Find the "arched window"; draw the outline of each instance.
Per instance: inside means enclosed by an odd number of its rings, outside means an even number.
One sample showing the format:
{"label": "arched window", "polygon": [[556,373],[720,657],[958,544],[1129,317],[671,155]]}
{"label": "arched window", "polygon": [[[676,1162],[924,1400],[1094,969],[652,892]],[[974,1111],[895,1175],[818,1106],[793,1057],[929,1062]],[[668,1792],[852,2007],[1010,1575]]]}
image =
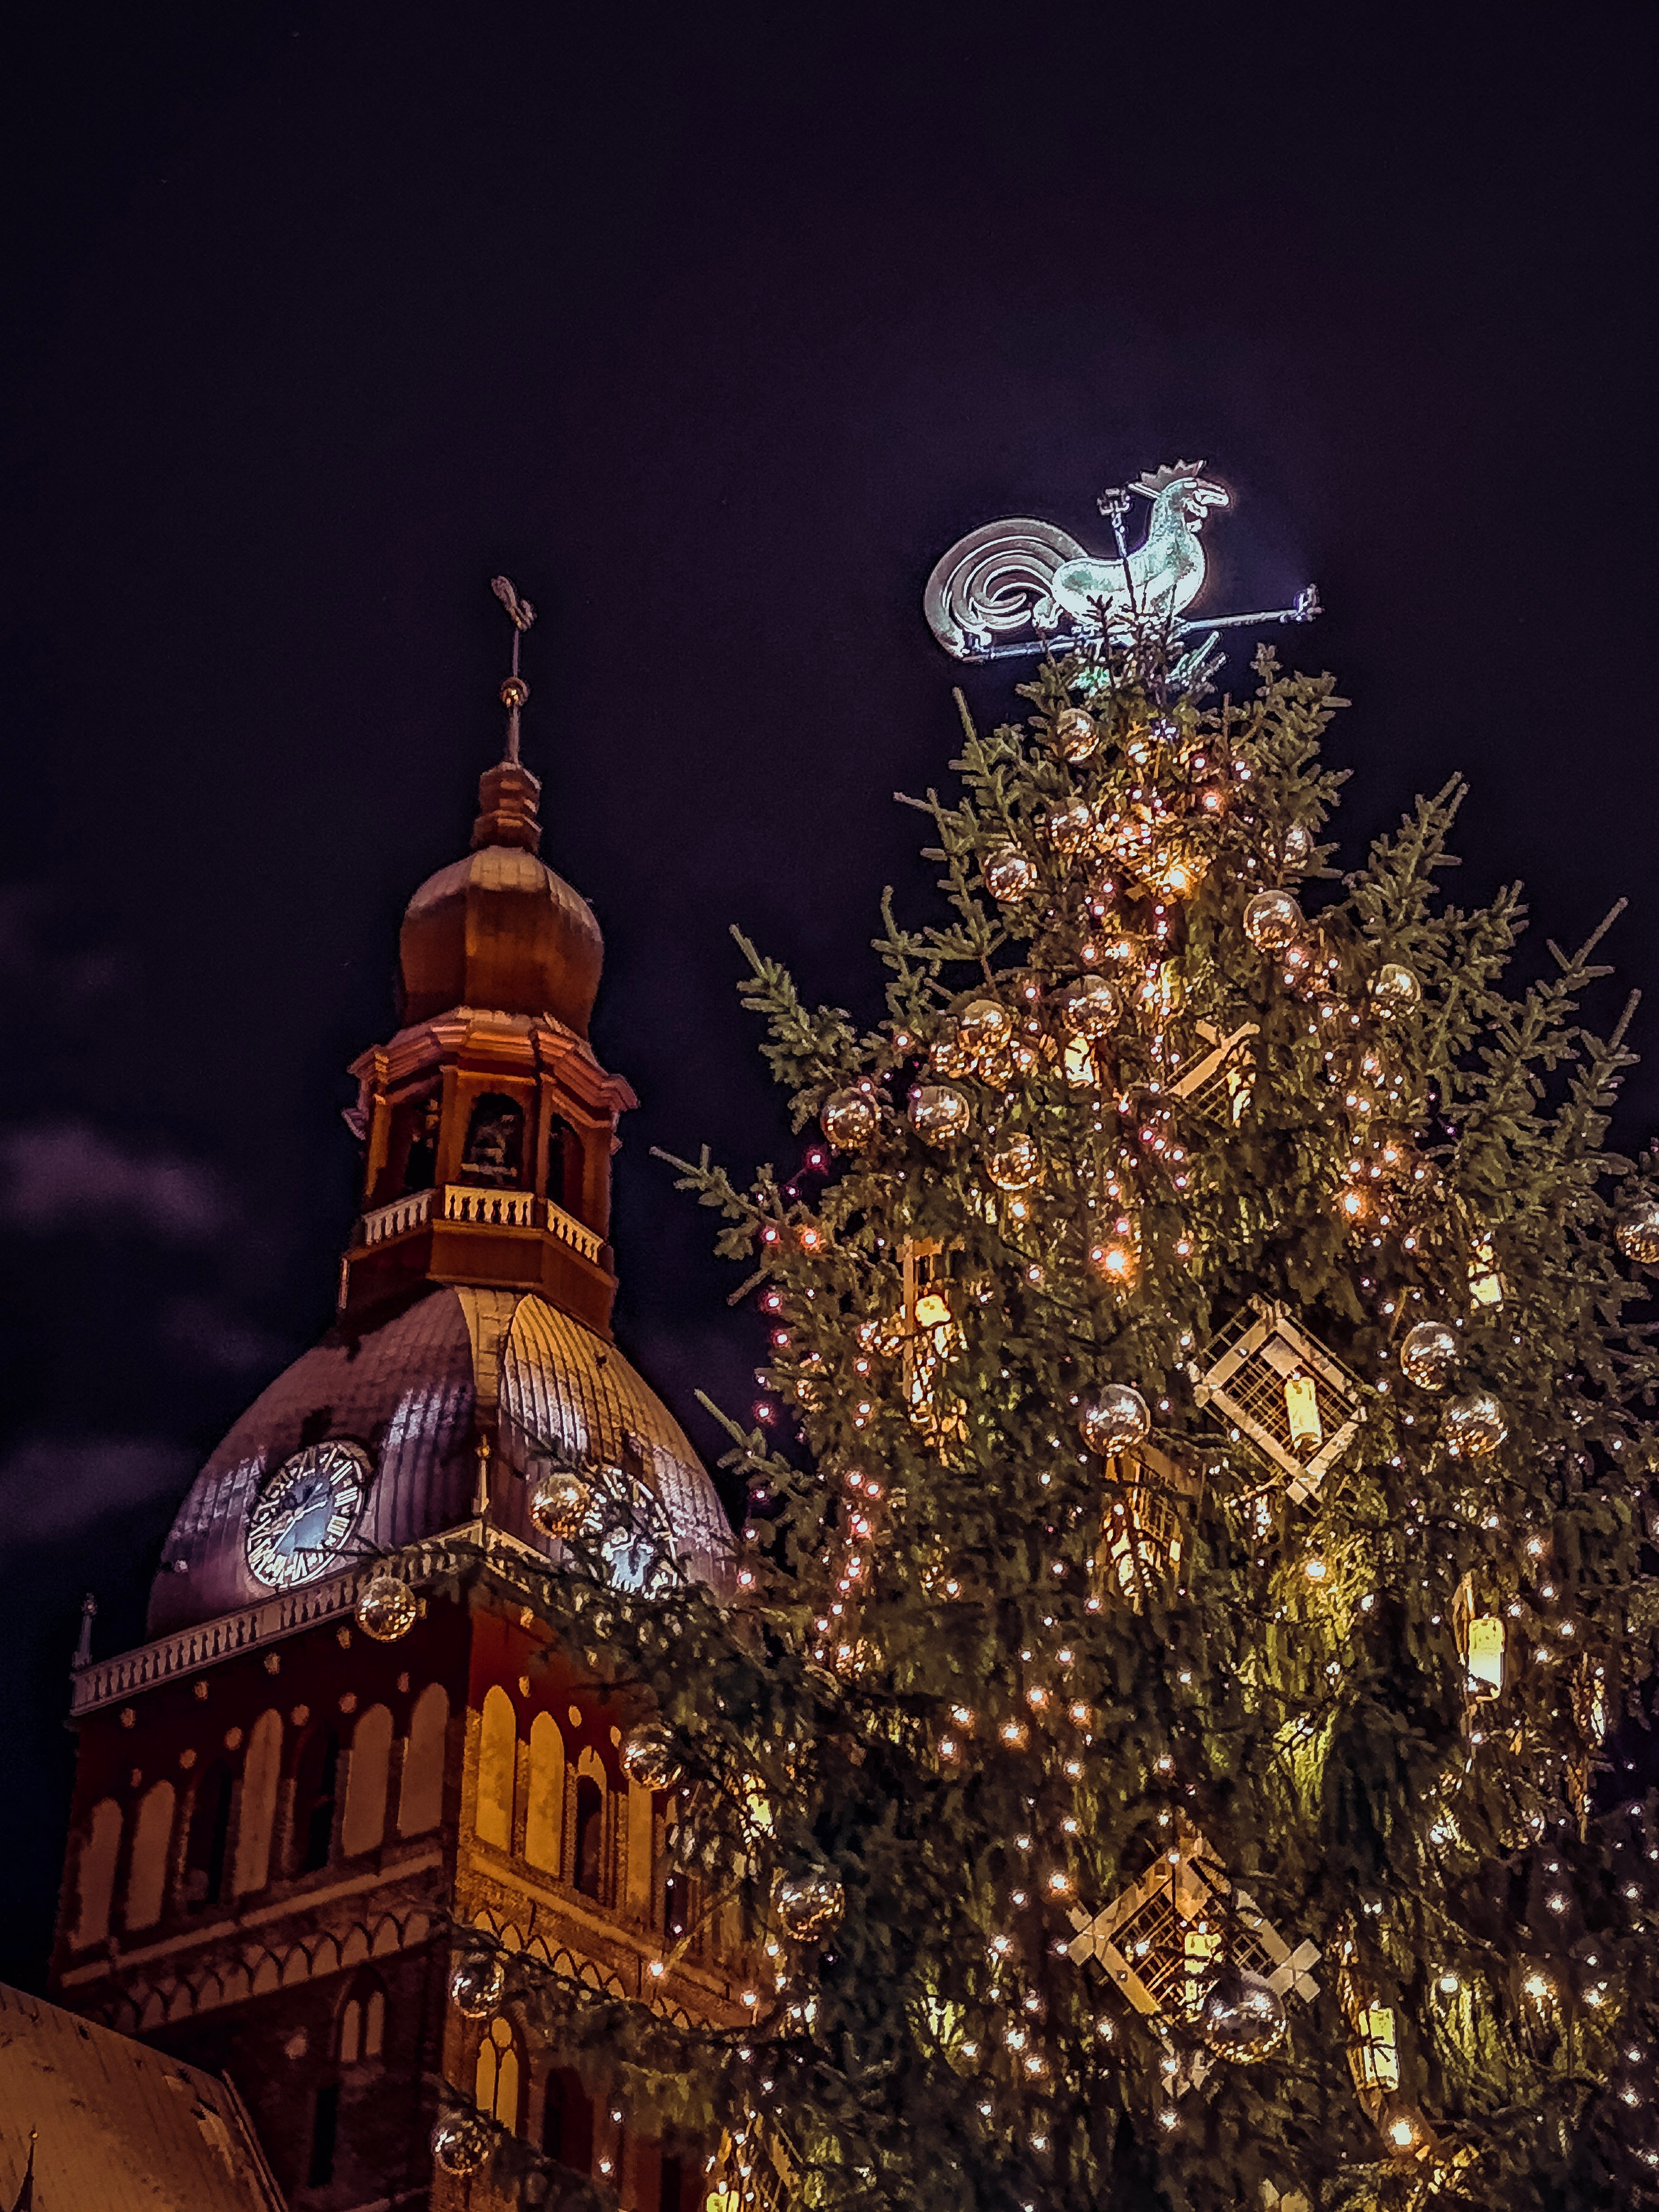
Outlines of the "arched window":
{"label": "arched window", "polygon": [[234,1782],[229,1767],[219,1762],[202,1771],[193,1797],[185,1856],[183,1900],[187,1911],[199,1911],[220,1902],[224,1888],[230,1827]]}
{"label": "arched window", "polygon": [[267,1883],[281,1766],[283,1724],[279,1713],[270,1709],[257,1719],[250,1734],[243,1765],[241,1793],[232,1886],[237,1895],[263,1888]]}
{"label": "arched window", "polygon": [[570,2069],[558,2069],[550,2074],[545,2085],[543,2124],[543,2149],[562,2166],[585,2175],[591,2172],[595,2130],[593,2105],[578,2075]]}
{"label": "arched window", "polygon": [[76,1948],[103,1942],[108,1937],[112,1900],[123,1826],[121,1809],[116,1800],[105,1798],[94,1807],[77,1863],[77,1919],[71,1942]]}
{"label": "arched window", "polygon": [[391,1713],[386,1706],[376,1704],[361,1715],[353,1732],[341,1829],[342,1854],[350,1856],[378,1847],[384,1836],[392,1726]]}
{"label": "arched window", "polygon": [[333,2179],[339,2116],[340,2085],[337,2081],[328,2081],[318,2087],[313,2111],[312,2138],[307,2168],[307,2185],[314,2187],[325,2184]]}
{"label": "arched window", "polygon": [[507,1851],[512,1848],[515,1771],[518,1741],[517,1717],[511,1698],[496,1684],[484,1694],[480,1721],[475,1822],[478,1839]]}
{"label": "arched window", "polygon": [[547,1195],[556,1203],[574,1214],[580,1200],[580,1155],[574,1133],[562,1117],[555,1113],[549,1115],[547,1152]]}
{"label": "arched window", "polygon": [[465,1181],[500,1188],[516,1188],[521,1185],[524,1144],[524,1115],[521,1107],[502,1094],[486,1093],[477,1099],[471,1113],[460,1171]]}
{"label": "arched window", "polygon": [[302,1874],[327,1867],[332,1851],[340,1753],[339,1736],[332,1726],[317,1729],[302,1746],[295,1776],[293,1832],[295,1872]]}
{"label": "arched window", "polygon": [[562,1875],[565,1765],[563,1741],[557,1722],[550,1712],[538,1713],[531,1728],[525,1856],[529,1863],[557,1876]]}
{"label": "arched window", "polygon": [[475,2100],[479,2110],[513,2132],[518,2132],[521,2124],[521,2089],[524,2072],[519,2040],[510,2022],[499,2015],[491,2021],[479,2049],[475,2084]]}
{"label": "arched window", "polygon": [[604,1793],[598,1783],[586,1774],[578,1780],[575,1796],[575,1887],[583,1893],[597,1900],[601,1897],[603,1867]]}
{"label": "arched window", "polygon": [[165,1891],[175,1799],[172,1783],[160,1780],[150,1787],[140,1803],[127,1884],[125,1923],[129,1930],[148,1928],[159,1921]]}
{"label": "arched window", "polygon": [[410,1194],[429,1188],[434,1182],[441,1115],[439,1097],[428,1095],[416,1102],[410,1109],[409,1138],[404,1168],[403,1189]]}
{"label": "arched window", "polygon": [[380,2058],[383,2051],[386,2009],[385,1992],[375,1976],[363,1973],[355,1979],[339,2016],[337,2040],[337,2057],[343,2069]]}
{"label": "arched window", "polygon": [[437,1826],[442,1817],[445,1771],[445,1747],[449,1710],[447,1694],[442,1684],[431,1683],[422,1692],[413,1708],[403,1769],[398,1827],[404,1836],[419,1835]]}

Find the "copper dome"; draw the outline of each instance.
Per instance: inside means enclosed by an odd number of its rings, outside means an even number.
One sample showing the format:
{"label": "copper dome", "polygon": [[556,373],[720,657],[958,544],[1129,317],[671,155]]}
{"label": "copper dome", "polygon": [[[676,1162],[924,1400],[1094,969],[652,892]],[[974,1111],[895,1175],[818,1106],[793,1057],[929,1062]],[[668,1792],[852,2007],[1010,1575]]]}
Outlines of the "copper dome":
{"label": "copper dome", "polygon": [[278,1376],[238,1420],[198,1476],[175,1520],[152,1593],[149,1626],[153,1637],[173,1633],[268,1599],[273,1593],[252,1573],[245,1548],[249,1513],[263,1480],[303,1445],[338,1438],[357,1447],[371,1472],[349,1549],[354,1559],[416,1543],[469,1520],[477,1476],[477,1436],[493,1431],[498,1443],[490,1476],[492,1522],[557,1560],[561,1547],[539,1534],[528,1516],[526,1471],[544,1456],[628,1468],[656,1501],[676,1552],[695,1575],[721,1583],[728,1574],[730,1530],[711,1481],[672,1416],[616,1347],[537,1297],[499,1290],[441,1286],[364,1334],[337,1328]]}
{"label": "copper dome", "polygon": [[548,1014],[585,1038],[603,967],[603,939],[591,908],[576,891],[536,855],[541,833],[536,813],[538,781],[517,763],[503,763],[483,776],[472,852],[428,878],[409,903],[400,933],[398,994],[400,1020],[408,1027],[460,1006],[518,1014]]}

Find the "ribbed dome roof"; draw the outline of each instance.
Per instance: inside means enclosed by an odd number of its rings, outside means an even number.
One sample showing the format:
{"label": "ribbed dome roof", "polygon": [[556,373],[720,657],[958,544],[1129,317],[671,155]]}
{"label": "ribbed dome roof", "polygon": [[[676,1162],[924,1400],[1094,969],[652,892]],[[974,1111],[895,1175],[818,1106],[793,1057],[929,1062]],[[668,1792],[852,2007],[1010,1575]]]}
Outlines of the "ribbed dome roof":
{"label": "ribbed dome roof", "polygon": [[398,1000],[400,1018],[407,1027],[459,1006],[520,1014],[550,1014],[585,1038],[603,967],[603,939],[586,900],[538,857],[538,780],[517,763],[502,763],[483,777],[471,853],[435,873],[417,890],[406,909],[399,942]]}
{"label": "ribbed dome roof", "polygon": [[151,1595],[149,1634],[165,1635],[262,1601],[272,1594],[248,1567],[245,1546],[249,1513],[263,1480],[304,1445],[339,1439],[360,1447],[373,1469],[351,1543],[355,1553],[396,1550],[468,1520],[477,1479],[476,1437],[493,1428],[500,1439],[491,1479],[494,1522],[556,1559],[560,1547],[538,1535],[526,1512],[528,1485],[518,1472],[539,1457],[573,1457],[628,1471],[655,1498],[677,1551],[702,1578],[724,1581],[730,1555],[729,1528],[709,1479],[672,1416],[617,1350],[537,1297],[504,1291],[442,1287],[362,1336],[336,1333],[294,1363],[243,1414],[199,1474],[176,1518]]}

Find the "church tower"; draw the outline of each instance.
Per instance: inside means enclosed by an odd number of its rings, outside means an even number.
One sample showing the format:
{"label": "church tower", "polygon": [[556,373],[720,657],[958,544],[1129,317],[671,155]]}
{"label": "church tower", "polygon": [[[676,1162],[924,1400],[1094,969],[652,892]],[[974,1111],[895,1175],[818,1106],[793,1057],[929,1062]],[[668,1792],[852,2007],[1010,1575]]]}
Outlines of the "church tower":
{"label": "church tower", "polygon": [[[609,1188],[618,1117],[635,1100],[587,1041],[604,947],[587,903],[539,858],[538,781],[519,761],[518,635],[534,614],[498,580],[514,629],[506,757],[483,776],[470,852],[417,890],[401,925],[397,1032],[358,1060],[352,1126],[365,1148],[362,1208],[342,1261],[335,1326],[258,1397],[210,1457],[179,1510],[155,1582],[143,1647],[76,1666],[71,1701],[78,1769],[52,1979],[61,2002],[234,2080],[295,2212],[495,2203],[487,2173],[452,2173],[433,2153],[441,2078],[568,2166],[615,2187],[627,2212],[692,2212],[702,2201],[702,2146],[659,2141],[595,2079],[533,2041],[511,1999],[462,2010],[451,1981],[469,1927],[592,1984],[688,2019],[739,2018],[738,1964],[702,1926],[696,1885],[665,1850],[675,1801],[626,1774],[619,1751],[628,1717],[549,1637],[526,1598],[564,1557],[537,1486],[574,1477],[602,1532],[607,1572],[634,1587],[665,1558],[720,1588],[729,1576],[728,1529],[711,1483],[676,1422],[612,1342]],[[459,1553],[485,1569],[458,1578],[442,1571]]]}

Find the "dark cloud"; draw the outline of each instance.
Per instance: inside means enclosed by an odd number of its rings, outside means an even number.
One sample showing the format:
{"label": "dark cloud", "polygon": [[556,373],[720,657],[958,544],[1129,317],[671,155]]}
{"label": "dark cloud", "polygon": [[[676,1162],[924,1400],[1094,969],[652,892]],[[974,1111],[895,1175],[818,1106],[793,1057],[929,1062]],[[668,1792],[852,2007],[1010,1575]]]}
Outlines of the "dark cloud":
{"label": "dark cloud", "polygon": [[183,1489],[194,1470],[193,1455],[177,1444],[151,1438],[36,1433],[21,1439],[0,1463],[0,1548],[14,1552],[35,1544],[62,1540],[104,1516]]}
{"label": "dark cloud", "polygon": [[273,1372],[295,1353],[295,1347],[276,1334],[242,1320],[205,1297],[186,1297],[172,1301],[161,1314],[161,1335],[167,1346],[183,1359],[210,1371],[229,1375]]}
{"label": "dark cloud", "polygon": [[173,1245],[198,1245],[213,1240],[228,1224],[230,1211],[217,1176],[199,1162],[112,1139],[85,1121],[43,1122],[0,1132],[0,1218],[25,1231],[45,1235],[62,1230],[91,1228],[125,1232],[137,1229]]}

